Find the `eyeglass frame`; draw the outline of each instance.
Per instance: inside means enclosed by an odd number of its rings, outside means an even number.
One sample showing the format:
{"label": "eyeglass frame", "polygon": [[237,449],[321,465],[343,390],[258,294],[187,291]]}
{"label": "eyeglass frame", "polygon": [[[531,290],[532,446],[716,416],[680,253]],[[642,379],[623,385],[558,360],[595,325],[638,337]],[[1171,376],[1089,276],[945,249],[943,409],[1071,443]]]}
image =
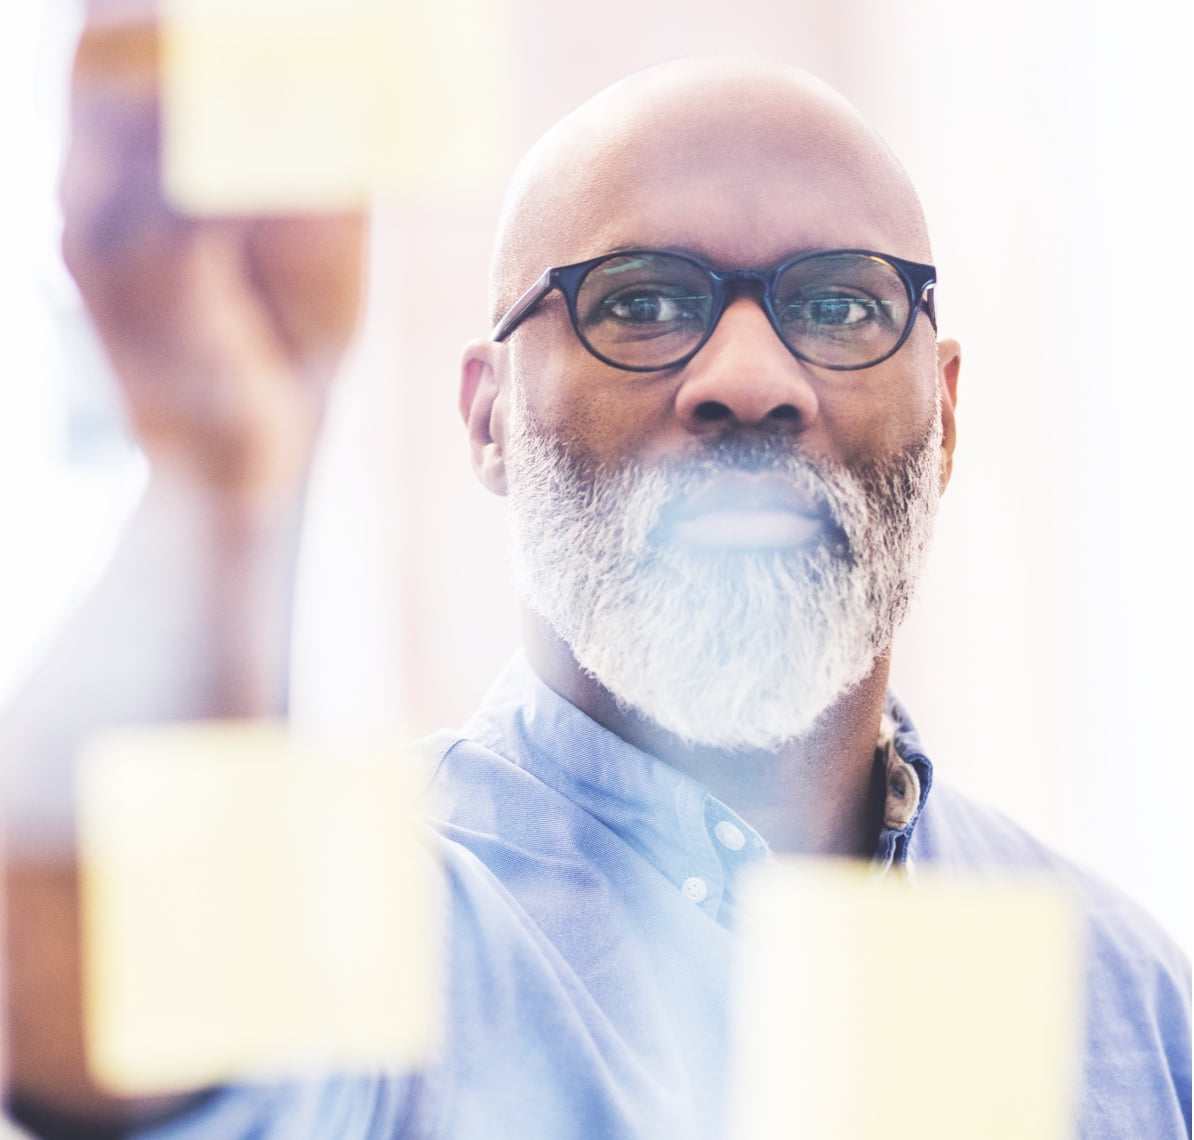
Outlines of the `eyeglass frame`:
{"label": "eyeglass frame", "polygon": [[[922,309],[937,332],[934,292],[936,284],[936,267],[865,249],[830,249],[806,251],[785,259],[769,270],[748,269],[719,270],[692,254],[667,250],[639,248],[613,251],[571,265],[547,268],[494,326],[490,339],[501,343],[528,317],[554,288],[563,294],[574,332],[582,346],[595,358],[613,367],[630,372],[667,371],[685,365],[709,342],[724,313],[730,285],[752,281],[762,286],[760,304],[779,339],[794,357],[816,367],[836,371],[855,371],[876,366],[893,356],[906,342]],[[689,262],[705,274],[713,285],[708,326],[696,345],[677,360],[664,365],[627,365],[614,361],[593,347],[582,333],[576,307],[579,288],[587,273],[601,263],[614,258],[661,254]],[[813,360],[793,347],[782,334],[774,303],[774,290],[781,276],[797,262],[832,255],[860,255],[885,261],[896,270],[906,288],[910,305],[904,329],[896,342],[883,356],[859,365],[824,364]]]}

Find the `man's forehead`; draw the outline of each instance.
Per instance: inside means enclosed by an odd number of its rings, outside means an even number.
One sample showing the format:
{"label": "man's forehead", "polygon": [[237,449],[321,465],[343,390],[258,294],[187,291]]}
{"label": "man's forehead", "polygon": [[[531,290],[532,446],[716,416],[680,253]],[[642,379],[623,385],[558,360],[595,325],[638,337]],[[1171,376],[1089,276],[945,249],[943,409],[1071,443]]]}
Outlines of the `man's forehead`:
{"label": "man's forehead", "polygon": [[629,245],[684,249],[726,265],[764,265],[803,249],[839,247],[874,248],[915,260],[929,260],[928,242],[915,193],[888,147],[838,94],[802,72],[756,61],[704,59],[682,61],[636,75],[603,93],[557,125],[533,148],[516,176],[507,203],[495,258],[495,303],[507,302],[548,264],[565,264]]}
{"label": "man's forehead", "polygon": [[753,146],[751,139],[733,138],[704,154],[698,149],[670,154],[657,151],[623,155],[579,173],[567,197],[546,213],[539,234],[539,255],[544,264],[566,264],[621,248],[647,247],[692,252],[723,268],[764,267],[799,252],[830,248],[867,248],[927,261],[927,249],[919,239],[918,213],[900,199],[874,192],[873,181],[858,164],[841,162],[821,148],[795,147],[785,152]]}

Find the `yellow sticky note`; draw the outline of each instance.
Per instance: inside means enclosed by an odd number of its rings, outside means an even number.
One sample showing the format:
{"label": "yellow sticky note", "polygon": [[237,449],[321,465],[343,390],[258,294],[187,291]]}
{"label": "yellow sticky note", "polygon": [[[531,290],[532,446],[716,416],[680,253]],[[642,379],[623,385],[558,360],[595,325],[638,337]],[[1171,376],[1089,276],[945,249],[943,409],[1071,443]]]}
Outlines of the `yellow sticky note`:
{"label": "yellow sticky note", "polygon": [[805,860],[765,869],[748,886],[736,985],[730,1136],[753,1140],[1070,1140],[1080,1029],[1082,967],[1079,923],[1069,900],[1058,887],[1046,881],[940,877],[927,870],[910,879],[878,879],[867,872]]}
{"label": "yellow sticky note", "polygon": [[302,212],[360,208],[375,191],[432,195],[470,184],[490,185],[500,169],[511,104],[503,9],[498,0],[245,0],[164,0],[162,8],[163,175],[167,194],[181,209],[197,214]]}
{"label": "yellow sticky note", "polygon": [[198,1087],[239,1077],[418,1066],[436,1040],[440,986],[437,878],[413,806],[418,784],[413,757],[396,752],[341,752],[292,739],[281,724],[209,723],[113,731],[94,740],[78,766],[87,1051],[96,1079],[117,1094],[142,1095]]}

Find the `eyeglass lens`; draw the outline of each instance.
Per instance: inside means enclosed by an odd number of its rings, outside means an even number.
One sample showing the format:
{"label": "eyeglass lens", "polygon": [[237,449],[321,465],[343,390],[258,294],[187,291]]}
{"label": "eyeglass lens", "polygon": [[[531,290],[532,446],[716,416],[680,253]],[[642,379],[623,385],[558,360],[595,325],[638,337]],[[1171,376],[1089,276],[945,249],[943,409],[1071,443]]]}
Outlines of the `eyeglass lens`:
{"label": "eyeglass lens", "polygon": [[[714,305],[714,281],[701,266],[682,257],[664,253],[612,255],[588,271],[577,290],[576,311],[579,332],[590,348],[613,363],[634,368],[664,368],[682,359],[700,343],[710,326]],[[860,368],[886,357],[905,333],[913,303],[900,272],[882,258],[864,254],[830,253],[802,258],[786,268],[774,283],[772,303],[776,326],[786,344],[810,362],[838,368]]]}

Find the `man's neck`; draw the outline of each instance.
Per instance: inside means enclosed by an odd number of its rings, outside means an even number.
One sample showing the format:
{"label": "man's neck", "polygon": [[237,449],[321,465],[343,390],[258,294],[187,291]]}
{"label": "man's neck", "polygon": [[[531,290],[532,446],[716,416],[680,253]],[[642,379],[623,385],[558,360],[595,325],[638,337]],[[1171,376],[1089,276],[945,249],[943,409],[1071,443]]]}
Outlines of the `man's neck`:
{"label": "man's neck", "polygon": [[883,790],[875,788],[874,756],[884,701],[889,663],[886,657],[877,660],[871,672],[856,686],[835,701],[806,736],[789,742],[774,752],[732,752],[689,745],[645,717],[619,706],[609,691],[581,670],[567,645],[536,614],[527,614],[525,621],[527,652],[532,668],[545,683],[595,721],[636,747],[693,777],[758,830],[776,852],[869,857],[874,849]]}

